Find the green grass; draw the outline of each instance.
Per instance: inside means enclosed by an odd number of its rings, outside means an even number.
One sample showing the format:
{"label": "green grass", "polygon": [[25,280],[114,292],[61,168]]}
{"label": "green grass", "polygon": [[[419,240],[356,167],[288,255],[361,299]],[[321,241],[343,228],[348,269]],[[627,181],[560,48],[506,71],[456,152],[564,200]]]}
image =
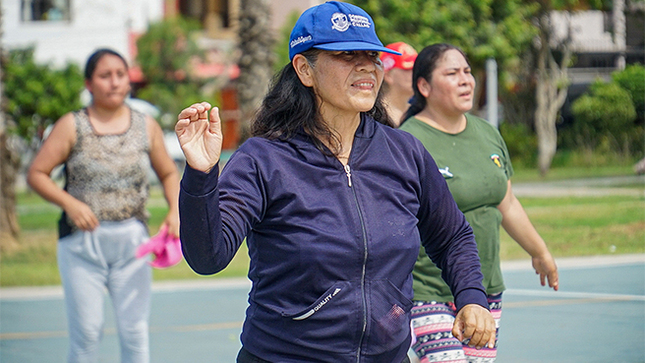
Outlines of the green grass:
{"label": "green grass", "polygon": [[[645,253],[645,199],[641,197],[615,196],[598,197],[527,198],[519,198],[534,225],[547,244],[552,254],[557,257],[615,254]],[[529,258],[527,254],[502,229],[501,242],[501,259],[508,259]]]}
{"label": "green grass", "polygon": [[[57,236],[57,222],[60,217],[61,210],[54,205],[47,202],[35,193],[31,192],[22,192],[17,195],[18,220],[21,228],[20,247],[14,251],[7,251],[0,254],[0,287],[15,286],[35,286],[60,284],[56,258]],[[204,277],[194,273],[183,259],[178,265],[166,269],[153,269],[153,280],[235,277],[246,276],[248,269],[248,253],[245,243],[240,249],[227,268],[216,275]],[[151,197],[147,208],[150,213],[149,230],[151,234],[156,234],[167,212],[160,190],[151,188]]]}
{"label": "green grass", "polygon": [[633,175],[632,166],[616,166],[594,167],[571,167],[551,168],[545,177],[540,176],[539,171],[535,169],[515,168],[512,180],[514,182],[526,182],[549,181],[583,178],[590,178],[616,176]]}
{"label": "green grass", "polygon": [[[519,198],[536,228],[546,242],[555,257],[637,253],[645,253],[645,201],[644,197],[616,196],[593,197]],[[3,252],[0,256],[0,286],[54,285],[60,283],[56,260],[57,226],[60,210],[42,199],[34,193],[18,193],[18,206],[19,222],[22,229],[19,249]],[[161,270],[155,269],[153,273],[155,281],[182,279],[234,277],[246,276],[248,267],[248,253],[244,244],[229,266],[223,271],[213,276],[201,277],[192,271],[184,261],[173,267]],[[148,208],[151,214],[149,225],[151,234],[155,234],[166,213],[165,203],[158,189],[152,189]],[[625,168],[607,168],[588,175],[590,169],[570,169],[569,174],[556,168],[547,180],[557,180],[569,178],[573,175],[577,177],[589,176],[630,175],[631,171],[625,173]],[[502,229],[501,246],[501,256],[503,260],[516,259],[527,259],[528,255]],[[516,175],[522,181],[541,181],[536,171],[519,170]]]}

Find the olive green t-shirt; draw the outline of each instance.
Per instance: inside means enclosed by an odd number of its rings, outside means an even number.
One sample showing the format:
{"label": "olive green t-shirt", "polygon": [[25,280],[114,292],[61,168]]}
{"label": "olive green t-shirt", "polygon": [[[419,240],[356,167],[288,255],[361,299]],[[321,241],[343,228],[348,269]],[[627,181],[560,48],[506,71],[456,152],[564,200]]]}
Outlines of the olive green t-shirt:
{"label": "olive green t-shirt", "polygon": [[[479,252],[484,277],[483,284],[489,295],[501,292],[505,289],[501,272],[499,252],[499,233],[502,217],[496,206],[503,200],[507,190],[507,182],[514,173],[506,145],[497,129],[484,120],[466,113],[467,125],[463,132],[456,134],[447,134],[413,117],[404,122],[400,129],[409,132],[420,140],[433,157],[449,188],[459,208],[464,214],[473,229]],[[449,288],[441,277],[441,271],[428,257],[422,247],[413,272],[414,299],[418,301],[429,301],[446,302],[454,300]]]}

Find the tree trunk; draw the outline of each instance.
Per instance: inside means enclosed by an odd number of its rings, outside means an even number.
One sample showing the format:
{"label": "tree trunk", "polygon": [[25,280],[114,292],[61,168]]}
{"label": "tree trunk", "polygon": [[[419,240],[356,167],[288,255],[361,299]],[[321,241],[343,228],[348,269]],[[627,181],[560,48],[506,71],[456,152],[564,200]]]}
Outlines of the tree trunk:
{"label": "tree trunk", "polygon": [[[550,15],[547,11],[540,18],[540,34],[537,65],[535,125],[538,142],[538,167],[541,175],[545,176],[549,169],[557,149],[557,133],[556,124],[559,111],[566,99],[568,88],[567,68],[571,57],[570,40],[571,31],[569,31],[566,38],[561,46],[562,56],[560,63],[556,61],[552,52],[550,41],[552,31]],[[568,28],[570,28],[570,22],[567,16]]]}
{"label": "tree trunk", "polygon": [[238,100],[241,113],[240,138],[240,143],[244,142],[250,135],[250,123],[268,89],[273,73],[273,64],[274,60],[273,49],[274,40],[270,23],[270,0],[241,0],[241,6],[239,24],[239,43],[241,54],[238,64],[240,71],[240,75],[237,81]]}
{"label": "tree trunk", "polygon": [[625,53],[626,51],[626,29],[625,4],[625,0],[612,0],[612,15],[614,42],[615,45],[619,54],[616,60],[616,68],[619,70],[624,70],[626,65]]}
{"label": "tree trunk", "polygon": [[9,140],[4,128],[4,113],[0,117],[0,150],[0,251],[6,251],[13,248],[17,245],[17,239],[20,231],[17,219],[15,189],[16,177],[20,163],[20,159],[18,155],[12,151],[9,145]]}
{"label": "tree trunk", "polygon": [[[5,78],[3,72],[5,71],[0,67],[0,103],[3,107],[0,107],[0,251],[6,251],[16,246],[19,232],[19,226],[17,220],[15,190],[16,177],[20,163],[20,158],[17,153],[13,152],[9,145],[9,140],[6,130],[7,121],[3,111],[5,102],[3,81]],[[0,42],[0,64],[6,64],[6,59],[4,49]],[[0,10],[0,39],[2,30],[3,15]]]}

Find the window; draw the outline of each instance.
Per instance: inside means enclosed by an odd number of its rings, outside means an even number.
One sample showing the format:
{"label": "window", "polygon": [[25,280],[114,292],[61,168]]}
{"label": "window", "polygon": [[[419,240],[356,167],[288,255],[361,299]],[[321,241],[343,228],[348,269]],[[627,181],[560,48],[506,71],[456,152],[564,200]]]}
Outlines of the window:
{"label": "window", "polygon": [[25,22],[38,21],[70,21],[70,0],[21,0],[21,20]]}

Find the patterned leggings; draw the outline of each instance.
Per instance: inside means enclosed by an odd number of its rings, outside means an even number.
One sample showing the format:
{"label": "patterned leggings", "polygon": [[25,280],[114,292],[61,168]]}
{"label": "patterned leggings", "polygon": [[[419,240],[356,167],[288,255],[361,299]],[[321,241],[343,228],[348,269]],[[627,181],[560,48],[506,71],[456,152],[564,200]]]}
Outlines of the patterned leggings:
{"label": "patterned leggings", "polygon": [[453,302],[441,303],[416,300],[411,312],[413,333],[416,337],[416,342],[411,346],[420,359],[420,363],[430,363],[434,362],[449,363],[491,363],[495,362],[497,350],[497,340],[499,336],[499,324],[501,316],[502,302],[501,304],[502,293],[493,295],[488,295],[489,308],[496,323],[496,337],[495,348],[491,349],[486,347],[479,349],[467,345],[468,341],[461,342],[454,338],[451,332],[456,314],[456,308]]}

